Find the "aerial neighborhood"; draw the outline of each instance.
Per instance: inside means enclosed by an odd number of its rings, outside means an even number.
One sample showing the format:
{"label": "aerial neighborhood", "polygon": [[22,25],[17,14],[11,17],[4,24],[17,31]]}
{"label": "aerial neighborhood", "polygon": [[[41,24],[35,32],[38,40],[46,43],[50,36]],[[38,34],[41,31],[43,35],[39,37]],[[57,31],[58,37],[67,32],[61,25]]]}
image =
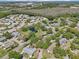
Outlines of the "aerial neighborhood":
{"label": "aerial neighborhood", "polygon": [[24,14],[13,14],[15,15],[10,15],[0,19],[0,51],[1,51],[0,55],[1,59],[6,59],[4,58],[9,59],[10,57],[10,59],[14,58],[15,59],[28,59],[32,58],[41,59],[53,59],[51,58],[56,59],[65,59],[76,58],[74,57],[79,58],[79,49],[78,45],[79,39],[78,41],[79,37],[79,30],[78,32],[79,26],[79,19],[76,17],[60,17],[49,20],[49,19],[44,17],[38,16],[31,16]]}
{"label": "aerial neighborhood", "polygon": [[30,1],[32,0],[27,1],[15,0],[11,2],[8,1],[10,0],[4,1],[6,2],[1,2],[1,0],[0,1],[0,59],[79,59],[79,2],[75,1],[76,2],[70,2],[69,0],[65,1],[60,1],[58,0],[54,2],[46,0],[44,0],[44,2],[37,2],[40,0],[36,1]]}

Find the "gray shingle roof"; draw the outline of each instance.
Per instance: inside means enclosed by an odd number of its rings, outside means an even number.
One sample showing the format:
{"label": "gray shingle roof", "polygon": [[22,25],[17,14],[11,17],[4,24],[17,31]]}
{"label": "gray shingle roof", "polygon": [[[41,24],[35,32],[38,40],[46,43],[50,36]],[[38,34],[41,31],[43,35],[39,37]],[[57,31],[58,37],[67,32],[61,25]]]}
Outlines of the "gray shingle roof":
{"label": "gray shingle roof", "polygon": [[26,47],[23,49],[24,53],[28,53],[26,54],[31,55],[36,51],[36,48],[30,48]]}

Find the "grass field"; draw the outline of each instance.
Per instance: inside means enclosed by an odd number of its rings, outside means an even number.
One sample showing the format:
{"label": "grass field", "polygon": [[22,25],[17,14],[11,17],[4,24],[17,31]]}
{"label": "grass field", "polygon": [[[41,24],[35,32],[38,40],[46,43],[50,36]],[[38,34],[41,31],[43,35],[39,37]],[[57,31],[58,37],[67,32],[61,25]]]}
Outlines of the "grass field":
{"label": "grass field", "polygon": [[11,15],[10,11],[4,10],[0,10],[0,18],[8,16],[10,13]]}
{"label": "grass field", "polygon": [[52,17],[59,16],[63,16],[65,13],[67,17],[68,15],[66,14],[69,14],[73,15],[71,14],[79,15],[79,7],[75,8],[71,8],[57,7],[53,7],[55,8],[51,8],[37,9],[28,9],[30,10],[22,8],[18,9],[20,8],[11,9],[11,11],[0,10],[0,18],[3,17],[4,17],[10,14],[25,14],[33,16],[42,16],[50,18]]}
{"label": "grass field", "polygon": [[32,14],[44,16],[52,16],[52,17],[64,14],[68,14],[66,13],[70,14],[75,13],[79,13],[79,8],[66,8],[62,7],[59,7],[55,8],[50,8],[38,9],[28,9],[30,10],[24,9],[16,9],[18,10],[15,9],[16,12],[20,13],[24,13],[32,15]]}

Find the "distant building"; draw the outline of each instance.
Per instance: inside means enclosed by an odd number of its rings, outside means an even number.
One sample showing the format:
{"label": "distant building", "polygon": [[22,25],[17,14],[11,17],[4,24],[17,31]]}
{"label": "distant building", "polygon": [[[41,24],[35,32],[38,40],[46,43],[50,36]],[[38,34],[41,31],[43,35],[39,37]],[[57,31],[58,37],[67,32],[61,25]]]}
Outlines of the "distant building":
{"label": "distant building", "polygon": [[0,37],[0,42],[2,42],[6,41],[6,38],[4,37]]}

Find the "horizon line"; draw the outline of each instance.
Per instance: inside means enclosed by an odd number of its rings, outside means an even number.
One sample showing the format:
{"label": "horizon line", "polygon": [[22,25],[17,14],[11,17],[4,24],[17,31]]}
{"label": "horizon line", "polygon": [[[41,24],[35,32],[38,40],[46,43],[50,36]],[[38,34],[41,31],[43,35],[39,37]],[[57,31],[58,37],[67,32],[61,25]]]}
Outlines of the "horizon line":
{"label": "horizon line", "polygon": [[[21,1],[7,1],[7,2],[21,2]],[[58,1],[58,2],[68,2],[68,1]],[[0,1],[0,2],[6,2],[6,1]],[[36,1],[36,2],[40,2],[40,1]],[[72,2],[75,2],[75,1],[72,1]],[[29,1],[32,2],[32,1]],[[71,1],[71,0],[70,0]],[[23,2],[23,1],[22,2]],[[25,2],[25,1],[24,1]],[[27,2],[27,1],[26,1]],[[57,1],[56,2],[57,2]]]}

